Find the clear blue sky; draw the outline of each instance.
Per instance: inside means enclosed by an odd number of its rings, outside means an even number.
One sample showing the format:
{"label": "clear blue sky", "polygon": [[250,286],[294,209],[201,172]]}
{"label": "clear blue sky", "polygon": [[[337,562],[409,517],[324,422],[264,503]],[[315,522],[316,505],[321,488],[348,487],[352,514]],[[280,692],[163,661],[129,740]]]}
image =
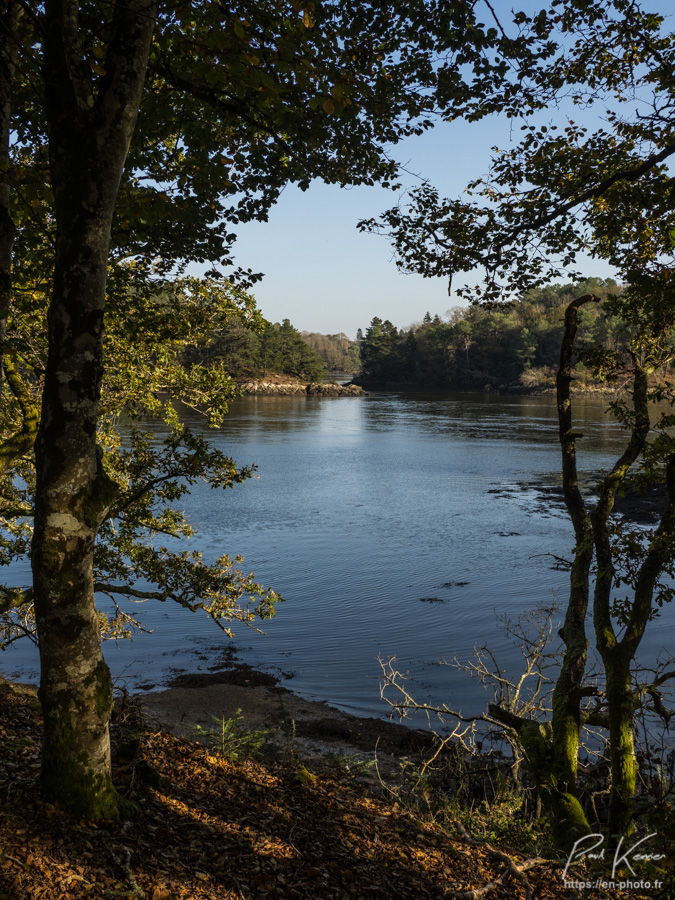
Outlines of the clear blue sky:
{"label": "clear blue sky", "polygon": [[[400,273],[395,265],[389,241],[384,237],[360,233],[355,226],[360,219],[376,216],[395,203],[402,194],[377,187],[341,188],[316,182],[304,193],[291,185],[285,190],[266,223],[250,223],[240,228],[234,251],[238,265],[265,273],[265,278],[252,289],[265,318],[276,322],[288,317],[297,329],[330,333],[344,332],[353,338],[358,327],[365,329],[373,317],[389,318],[398,328],[422,319],[426,311],[443,315],[448,309],[461,303],[455,296],[448,296],[447,281]],[[425,176],[447,196],[458,195],[468,181],[488,171],[491,146],[506,146],[511,140],[512,121],[495,119],[471,124],[460,122],[440,125],[420,137],[409,139],[393,148],[392,154],[411,174],[403,173],[403,188],[411,188]],[[608,266],[591,260],[584,268],[588,275],[611,276]],[[512,139],[520,137],[517,129]]]}
{"label": "clear blue sky", "polygon": [[[402,174],[403,189],[396,193],[377,187],[342,189],[315,181],[306,193],[289,186],[271,212],[268,223],[250,223],[239,229],[239,238],[234,248],[237,264],[266,274],[264,279],[252,290],[265,317],[275,322],[287,317],[298,329],[334,333],[343,331],[353,338],[358,327],[365,329],[373,317],[389,318],[398,328],[422,319],[426,311],[442,314],[460,303],[456,296],[448,296],[446,280],[399,273],[393,259],[391,246],[386,238],[357,232],[356,224],[360,219],[375,217],[398,201],[408,189],[425,177],[446,196],[459,196],[467,182],[488,172],[491,147],[506,147],[520,137],[519,124],[504,118],[494,118],[477,123],[443,123],[420,137],[408,139],[391,150],[395,159],[404,164],[409,174]],[[601,125],[602,103],[582,113],[578,107],[570,108],[573,118],[592,129]],[[672,28],[672,0],[645,0],[643,6],[666,16],[665,28]],[[588,276],[608,277],[614,274],[606,264],[590,259],[579,267]],[[565,111],[560,109],[542,118],[560,123]],[[515,5],[520,8],[539,6],[531,0],[523,0]]]}

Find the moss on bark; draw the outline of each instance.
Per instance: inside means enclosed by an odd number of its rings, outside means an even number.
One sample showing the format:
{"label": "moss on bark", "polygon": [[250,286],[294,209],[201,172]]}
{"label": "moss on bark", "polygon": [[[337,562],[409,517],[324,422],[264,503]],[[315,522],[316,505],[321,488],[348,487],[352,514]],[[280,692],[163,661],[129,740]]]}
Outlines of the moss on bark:
{"label": "moss on bark", "polygon": [[[561,758],[566,761],[566,754],[560,754],[559,749],[554,746],[553,733],[549,723],[545,724],[533,723],[525,723],[518,731],[518,738],[529,765],[547,811],[549,823],[556,846],[566,850],[572,847],[577,839],[592,832],[580,802],[574,791],[576,786],[567,784],[567,767],[563,765],[563,771],[558,771],[557,761]],[[575,761],[577,747],[575,739],[573,748]]]}
{"label": "moss on bark", "polygon": [[633,828],[633,809],[636,784],[636,765],[634,739],[634,705],[630,667],[631,657],[619,644],[611,651],[605,650],[604,657],[607,680],[608,717],[611,759],[611,787],[610,792],[608,825],[611,842],[615,843],[623,836],[629,835]]}
{"label": "moss on bark", "polygon": [[563,850],[569,850],[577,839],[592,832],[576,792],[575,782],[569,785],[565,777],[567,773],[566,765],[561,766],[555,734],[550,722],[542,723],[522,718],[499,708],[495,705],[490,705],[490,714],[504,725],[513,730],[526,758],[529,769],[545,806],[549,824],[556,846]]}
{"label": "moss on bark", "polygon": [[64,715],[59,718],[58,726],[46,730],[42,749],[41,788],[46,798],[57,803],[76,818],[119,820],[119,815],[117,795],[112,783],[110,771],[100,771],[99,767],[93,766],[89,753],[77,747],[82,747],[81,737],[71,718]]}

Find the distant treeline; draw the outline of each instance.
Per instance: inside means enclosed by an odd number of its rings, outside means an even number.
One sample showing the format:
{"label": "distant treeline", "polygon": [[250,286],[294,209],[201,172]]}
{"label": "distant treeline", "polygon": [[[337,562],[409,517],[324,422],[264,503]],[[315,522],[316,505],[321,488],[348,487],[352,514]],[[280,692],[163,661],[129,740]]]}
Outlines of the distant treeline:
{"label": "distant treeline", "polygon": [[307,382],[321,382],[325,376],[327,366],[287,318],[280,323],[267,323],[260,332],[250,330],[235,320],[229,329],[214,335],[208,346],[190,351],[190,357],[213,360],[221,359],[230,375],[237,379],[260,380],[272,374],[296,377]]}
{"label": "distant treeline", "polygon": [[[427,313],[422,323],[400,331],[387,320],[373,319],[361,343],[362,377],[364,383],[402,382],[428,385],[479,388],[521,384],[527,387],[552,386],[559,357],[565,309],[571,300],[585,293],[593,292],[602,296],[619,293],[621,288],[611,279],[590,279],[580,284],[553,285],[533,291],[520,300],[496,307],[473,306],[450,310],[445,320]],[[605,314],[601,306],[590,304],[581,309],[577,347],[598,343],[610,349],[619,349],[622,341],[621,325],[618,320]],[[592,380],[591,374],[580,361],[577,365],[577,376],[581,381]]]}
{"label": "distant treeline", "polygon": [[214,335],[207,347],[193,348],[188,355],[191,361],[198,359],[222,360],[229,374],[236,379],[260,380],[272,374],[292,376],[308,382],[321,382],[329,371],[356,373],[360,370],[359,345],[344,334],[325,335],[318,333],[300,332],[285,318],[281,323],[266,323],[261,331],[252,331],[236,319],[229,328]]}
{"label": "distant treeline", "polygon": [[329,371],[348,373],[353,374],[360,371],[361,365],[358,342],[350,340],[346,334],[342,333],[329,335],[302,331],[302,337],[318,355],[322,359]]}
{"label": "distant treeline", "polygon": [[[603,296],[620,293],[621,287],[612,279],[591,279],[578,284],[552,285],[535,290],[519,300],[497,306],[456,307],[443,317],[427,313],[422,322],[398,330],[390,321],[374,317],[364,336],[360,328],[353,342],[343,333],[328,335],[297,330],[286,318],[280,323],[266,323],[260,331],[252,331],[236,319],[229,328],[214,335],[209,345],[190,351],[190,359],[221,359],[231,375],[240,380],[262,380],[271,375],[284,375],[308,382],[321,382],[330,370],[358,374],[365,385],[390,382],[430,386],[476,389],[520,385],[527,388],[553,387],[558,363],[565,310],[571,299],[590,292]],[[607,314],[601,305],[589,304],[581,309],[577,348],[600,345],[615,351],[621,347],[625,336],[621,321]],[[576,378],[581,384],[594,382],[591,372],[580,359],[576,367]]]}

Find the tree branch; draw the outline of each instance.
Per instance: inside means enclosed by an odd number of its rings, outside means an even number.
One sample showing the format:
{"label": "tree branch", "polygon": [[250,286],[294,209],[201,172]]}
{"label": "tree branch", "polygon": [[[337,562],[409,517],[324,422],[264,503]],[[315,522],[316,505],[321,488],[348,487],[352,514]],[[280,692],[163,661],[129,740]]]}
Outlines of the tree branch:
{"label": "tree branch", "polygon": [[28,588],[24,589],[18,588],[9,588],[4,586],[0,586],[0,615],[9,613],[14,609],[27,605],[33,602],[33,588]]}
{"label": "tree branch", "polygon": [[288,144],[277,131],[266,124],[253,118],[247,110],[251,108],[247,104],[228,98],[219,97],[212,91],[176,74],[167,64],[161,65],[155,63],[152,67],[153,72],[162,76],[169,85],[201,101],[226,114],[236,116],[249,125],[273,138],[276,144],[289,153],[293,152]]}
{"label": "tree branch", "polygon": [[589,200],[601,197],[612,187],[619,182],[636,182],[646,173],[675,153],[675,142],[667,144],[661,151],[652,154],[633,168],[620,170],[587,190],[556,207],[550,212],[515,230],[515,234],[527,230],[537,230],[549,224],[561,216]]}
{"label": "tree branch", "polygon": [[640,568],[635,589],[635,597],[628,623],[621,644],[634,656],[643,634],[651,611],[655,583],[664,565],[675,553],[674,535],[675,531],[675,453],[668,460],[666,472],[666,483],[668,495],[668,503],[645,558]]}
{"label": "tree branch", "polygon": [[[608,520],[613,507],[617,489],[645,447],[650,427],[648,403],[648,381],[646,373],[634,357],[634,378],[633,403],[635,418],[628,445],[612,470],[603,481],[598,502],[592,516],[593,529],[598,569],[596,577],[594,600],[594,623],[599,652],[613,647],[616,639],[611,618],[610,598],[614,580],[614,566],[608,526]],[[622,642],[626,642],[628,629]],[[634,601],[632,615],[636,610]]]}
{"label": "tree branch", "polygon": [[8,472],[15,462],[32,451],[39,423],[39,412],[32,402],[26,386],[8,356],[4,361],[5,380],[16,400],[22,413],[22,425],[20,430],[5,440],[0,446],[0,474]]}
{"label": "tree branch", "polygon": [[156,591],[140,590],[129,585],[117,585],[98,581],[94,583],[94,590],[110,595],[115,594],[119,594],[141,600],[156,600],[164,602],[170,599],[178,599],[170,592],[162,592]]}

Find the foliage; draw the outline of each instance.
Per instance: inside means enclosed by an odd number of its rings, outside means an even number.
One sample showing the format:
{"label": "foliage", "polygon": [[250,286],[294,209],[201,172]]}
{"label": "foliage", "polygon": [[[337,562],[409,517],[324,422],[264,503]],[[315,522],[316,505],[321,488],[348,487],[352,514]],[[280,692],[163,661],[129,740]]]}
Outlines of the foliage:
{"label": "foliage", "polygon": [[205,728],[196,724],[192,729],[195,740],[206,744],[223,759],[229,761],[258,756],[268,737],[271,732],[264,730],[254,731],[244,728],[242,724],[244,720],[239,709],[234,718],[216,717],[210,716],[217,727]]}
{"label": "foliage", "polygon": [[345,752],[341,750],[334,754],[327,754],[326,759],[338,775],[343,775],[352,778],[360,777],[370,775],[376,764],[376,759],[365,759],[361,754]]}
{"label": "foliage", "polygon": [[[553,0],[548,9],[532,16],[516,12],[512,27],[519,39],[529,39],[535,61],[526,74],[514,67],[514,78],[495,83],[491,98],[473,111],[478,117],[499,109],[520,118],[522,138],[511,149],[494,148],[490,173],[470,183],[460,199],[443,199],[429,182],[410,192],[409,204],[388,210],[380,219],[362,223],[362,227],[391,234],[400,268],[430,277],[449,277],[481,267],[486,274],[482,285],[460,288],[458,294],[493,301],[522,295],[530,289],[570,274],[580,255],[587,252],[612,264],[628,284],[665,290],[670,283],[668,260],[674,247],[672,176],[664,163],[675,151],[672,134],[673,125],[671,68],[675,42],[661,16],[648,13],[629,0],[607,3]],[[593,129],[576,122],[572,116],[589,109],[604,123]],[[540,112],[557,103],[559,125]]]}
{"label": "foliage", "polygon": [[302,337],[309,345],[322,359],[327,369],[339,372],[354,374],[360,370],[359,342],[351,341],[345,333],[328,335],[312,332],[302,331]]}
{"label": "foliage", "polygon": [[476,752],[459,755],[450,751],[435,755],[432,761],[406,758],[401,761],[400,770],[397,776],[388,778],[384,785],[390,797],[403,808],[420,819],[450,830],[459,822],[474,839],[488,842],[526,854],[543,855],[551,850],[549,834],[537,815],[536,803],[532,803],[532,790],[514,779],[507,761]]}
{"label": "foliage", "polygon": [[[241,560],[224,556],[213,562],[203,562],[200,552],[175,550],[175,539],[190,539],[194,530],[177,505],[195,482],[205,480],[215,489],[225,490],[252,476],[255,467],[238,467],[232,459],[209,447],[207,440],[191,433],[180,421],[179,409],[182,404],[198,409],[212,425],[218,425],[237,389],[222,361],[184,363],[184,349],[195,341],[207,341],[213,331],[236,319],[241,328],[258,327],[261,317],[247,293],[223,281],[201,281],[194,279],[146,281],[137,277],[134,265],[119,270],[110,283],[104,349],[106,364],[98,435],[106,471],[119,487],[117,497],[99,531],[93,557],[95,586],[99,599],[99,620],[104,637],[128,637],[140,624],[129,603],[171,600],[191,610],[201,609],[226,631],[228,621],[250,622],[273,615],[277,595],[237,568]],[[33,460],[29,456],[4,476],[2,514],[2,564],[9,566],[29,552],[35,476]],[[47,349],[44,333],[38,330],[39,315],[31,322],[13,311],[8,320],[7,343],[28,373],[43,371]],[[2,589],[0,639],[6,644],[35,631],[30,585]],[[9,395],[2,409],[5,435],[10,433],[21,413],[18,399]],[[32,404],[39,404],[41,381],[33,379],[26,384]],[[46,297],[34,291],[32,309],[45,311]],[[131,310],[137,324],[129,329]]]}
{"label": "foliage", "polygon": [[[143,98],[117,198],[112,237],[114,259],[134,257],[147,263],[156,259],[164,272],[177,261],[231,262],[232,224],[265,217],[287,183],[297,183],[304,191],[315,176],[336,184],[371,183],[394,178],[397,166],[381,148],[423,128],[430,107],[429,92],[437,79],[431,64],[438,53],[448,52],[447,69],[469,60],[486,38],[471,26],[475,21],[470,3],[433,6],[421,2],[405,4],[313,2],[308,8],[293,2],[254,4],[240,0],[223,13],[220,3],[147,5],[147,17],[155,17]],[[60,2],[46,11],[25,6],[20,17],[21,67],[15,71],[13,125],[15,130],[11,176],[15,204],[29,210],[44,239],[54,233],[48,177],[47,129],[40,90],[45,15],[59,28]],[[87,2],[65,4],[80,35],[74,46],[81,56],[71,78],[79,79],[81,92],[95,97],[106,89],[116,48],[110,42],[113,10]]]}
{"label": "foliage", "polygon": [[545,855],[553,850],[547,839],[548,835],[528,810],[522,789],[502,785],[495,798],[489,802],[483,801],[461,815],[461,820],[467,829],[475,838],[537,856]]}
{"label": "foliage", "polygon": [[382,321],[379,317],[375,317],[372,321],[360,346],[362,373],[367,376],[374,376],[383,381],[394,380],[397,370],[400,353],[398,329],[388,320]]}

